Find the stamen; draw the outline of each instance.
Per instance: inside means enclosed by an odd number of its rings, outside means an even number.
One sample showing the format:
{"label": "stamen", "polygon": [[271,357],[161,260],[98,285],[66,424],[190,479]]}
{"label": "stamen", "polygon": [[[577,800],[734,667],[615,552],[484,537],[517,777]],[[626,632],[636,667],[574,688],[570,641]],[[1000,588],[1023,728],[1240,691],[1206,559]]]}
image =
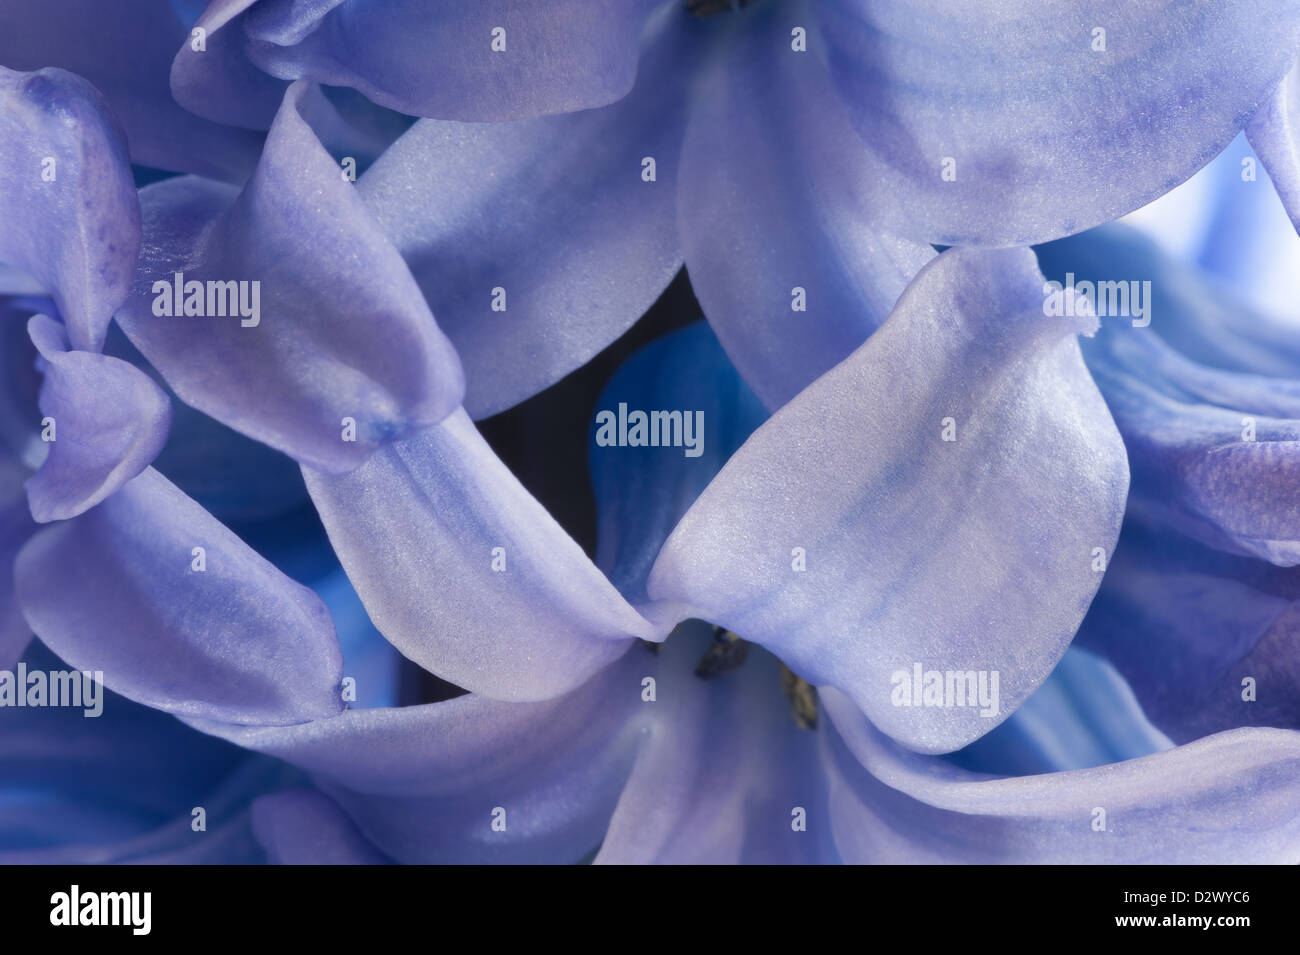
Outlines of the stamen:
{"label": "stamen", "polygon": [[687,12],[702,19],[720,13],[738,9],[750,4],[754,0],[686,0]]}
{"label": "stamen", "polygon": [[714,626],[714,641],[699,661],[694,674],[701,679],[712,679],[737,669],[744,663],[749,651],[749,644],[733,633],[720,627]]}
{"label": "stamen", "polygon": [[799,728],[811,730],[817,728],[818,704],[816,689],[782,664],[781,669],[781,678],[782,690],[790,705],[792,717]]}

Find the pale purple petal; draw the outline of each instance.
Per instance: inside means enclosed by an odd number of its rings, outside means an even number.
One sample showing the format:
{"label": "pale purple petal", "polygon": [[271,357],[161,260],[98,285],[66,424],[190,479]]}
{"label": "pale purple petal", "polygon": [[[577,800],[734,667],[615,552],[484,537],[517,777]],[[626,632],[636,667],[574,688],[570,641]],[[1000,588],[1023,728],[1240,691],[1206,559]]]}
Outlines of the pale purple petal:
{"label": "pale purple petal", "polygon": [[342,660],[328,611],[314,593],[287,578],[151,468],[95,508],[71,520],[42,529],[22,548],[15,567],[16,590],[25,618],[42,641],[76,668],[103,671],[106,685],[129,698],[177,714],[253,724],[281,724],[334,715],[344,707],[339,694]]}
{"label": "pale purple petal", "polygon": [[769,408],[774,410],[854,350],[884,321],[908,282],[935,254],[931,247],[883,232],[875,215],[864,146],[848,122],[825,70],[812,57],[792,55],[786,17],[775,5],[762,18],[731,34],[729,46],[695,96],[683,154],[678,213],[690,282],[713,328],[742,375]]}
{"label": "pale purple petal", "polygon": [[254,168],[261,142],[261,135],[212,123],[185,110],[171,96],[169,76],[176,50],[193,39],[169,0],[124,0],[108,3],[97,0],[44,0],[38,5],[25,0],[0,0],[0,64],[22,71],[57,66],[84,77],[101,92],[122,125],[133,162],[166,170],[197,173],[232,181],[243,180]]}
{"label": "pale purple petal", "polygon": [[811,21],[808,59],[822,52],[868,150],[863,159],[874,186],[874,208],[881,226],[918,239],[946,244],[1029,244],[1077,232],[1136,209],[1190,177],[1229,143],[1290,68],[1300,47],[1300,11],[1291,0],[1222,0],[1214,3],[1045,0],[1000,0],[972,5],[932,0],[903,4],[881,0],[823,0],[790,19],[791,26]]}
{"label": "pale purple petal", "polygon": [[0,67],[0,260],[30,274],[53,296],[74,348],[99,351],[112,314],[128,293],[140,245],[140,211],[123,137],[102,96],[86,81],[61,69],[44,69],[27,74]]}
{"label": "pale purple petal", "polygon": [[[345,810],[358,829],[380,852],[404,863],[575,863],[598,847],[643,735],[634,717],[641,711],[641,675],[653,672],[654,658],[642,648],[633,648],[623,659],[572,693],[540,703],[505,703],[470,694],[439,703],[393,709],[349,710],[340,716],[291,727],[240,728],[198,721],[195,726],[249,748],[282,758],[312,774],[320,786]],[[292,837],[287,820],[263,819],[261,835],[268,842]]]}
{"label": "pale purple petal", "polygon": [[[464,388],[459,364],[401,259],[297,111],[305,85],[288,92],[257,171],[243,192],[198,178],[170,179],[142,190],[146,242],[133,296],[117,316],[122,328],[182,400],[239,431],[318,468],[338,472],[354,467],[379,446],[440,420],[457,406]],[[174,273],[183,273],[185,283],[241,282],[239,315],[159,315],[169,298],[174,303]],[[197,286],[217,308],[222,305],[209,287]]]}
{"label": "pale purple petal", "polygon": [[1129,519],[1101,588],[1077,638],[1080,643],[1105,655],[1128,680],[1150,719],[1178,743],[1225,730],[1256,725],[1300,730],[1300,567],[1283,568],[1211,549],[1178,534]]}
{"label": "pale purple petal", "polygon": [[354,88],[376,103],[408,114],[466,121],[498,121],[600,107],[626,95],[636,76],[638,39],[648,16],[663,0],[549,0],[545,3],[497,0],[386,0],[381,11],[368,3],[351,0],[300,3],[289,0],[214,0],[198,23],[207,27],[220,57],[183,49],[178,55],[172,76],[177,98],[198,113],[231,122],[239,114],[241,93],[265,96],[266,83],[257,79],[240,56],[281,80],[305,78],[320,83]]}
{"label": "pale purple petal", "polygon": [[798,727],[783,700],[778,662],[768,654],[754,650],[740,670],[706,682],[695,675],[694,668],[712,635],[712,627],[696,622],[678,630],[659,653],[654,702],[642,706],[649,729],[595,862],[599,864],[793,864],[831,861],[834,857],[815,732]]}
{"label": "pale purple petal", "polygon": [[[476,419],[507,409],[580,367],[630,327],[660,295],[681,266],[676,215],[678,158],[685,120],[684,100],[700,40],[691,17],[680,15],[650,38],[636,89],[616,105],[570,115],[491,125],[425,120],[406,133],[359,181],[358,189],[405,258],[439,322],[454,343],[467,371],[466,409]],[[654,160],[654,181],[646,181],[645,159]]]}
{"label": "pale purple petal", "polygon": [[539,700],[570,690],[625,652],[632,638],[654,639],[656,632],[621,596],[578,546],[495,455],[462,411],[437,426],[382,450],[348,475],[331,476],[304,468],[306,483],[341,561],[378,629],[405,655],[437,675],[467,689],[504,700]]}
{"label": "pale purple petal", "polygon": [[1300,565],[1300,381],[1267,378],[1205,368],[1178,355],[1149,330],[1117,327],[1104,330],[1087,350],[1088,365],[1124,437],[1132,465],[1133,489],[1129,510],[1218,547],[1260,557],[1283,566]]}
{"label": "pale purple petal", "polygon": [[1285,77],[1246,128],[1246,134],[1252,147],[1265,167],[1293,223],[1300,230],[1300,61]]}
{"label": "pale purple petal", "polygon": [[358,831],[342,810],[326,795],[310,790],[293,790],[261,797],[252,804],[252,825],[272,864],[305,865],[359,865],[382,864],[387,860]]}
{"label": "pale purple petal", "polygon": [[[1029,250],[949,250],[920,272],[884,326],[851,356],[807,388],[757,430],[698,499],[668,540],[648,580],[649,597],[679,604],[679,616],[700,616],[770,649],[809,682],[844,689],[881,729],[912,748],[934,752],[956,749],[997,725],[1042,682],[1064,652],[1101,580],[1092,567],[1096,547],[1110,552],[1119,530],[1128,484],[1127,462],[1118,433],[1082,362],[1075,333],[1095,331],[1096,318],[1051,318],[1044,315],[1043,279]],[[1000,673],[1000,707],[930,707],[895,706],[897,674],[925,670]]]}
{"label": "pale purple petal", "polygon": [[1300,732],[1274,729],[1243,729],[1217,734],[1172,750],[1096,768],[1021,777],[1000,778],[968,772],[944,760],[905,751],[876,731],[844,695],[829,689],[820,696],[837,732],[826,735],[825,761],[831,776],[831,805],[836,843],[845,861],[858,863],[1199,864],[1252,863],[1295,864],[1300,858]]}
{"label": "pale purple petal", "polygon": [[29,331],[44,360],[44,381],[40,396],[40,410],[54,429],[47,459],[26,485],[33,517],[40,522],[73,518],[111,495],[151,463],[166,442],[171,419],[170,403],[165,393],[149,377],[126,362],[101,354],[69,350],[64,327],[47,316],[37,315],[29,323]]}

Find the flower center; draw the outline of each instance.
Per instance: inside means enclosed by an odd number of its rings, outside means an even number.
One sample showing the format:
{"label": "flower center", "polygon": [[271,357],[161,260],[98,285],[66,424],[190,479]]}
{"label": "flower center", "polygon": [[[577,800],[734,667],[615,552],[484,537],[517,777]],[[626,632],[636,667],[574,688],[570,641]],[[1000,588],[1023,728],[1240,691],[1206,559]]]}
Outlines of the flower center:
{"label": "flower center", "polygon": [[[717,678],[738,668],[745,662],[749,652],[749,644],[737,635],[723,628],[715,626],[713,640],[696,666],[695,675],[699,678],[707,680]],[[800,729],[815,729],[817,724],[818,705],[816,691],[814,687],[795,674],[782,664],[780,668],[781,687],[788,704],[792,718]]]}
{"label": "flower center", "polygon": [[688,13],[701,18],[709,17],[727,11],[739,9],[750,4],[754,0],[686,0],[686,6]]}

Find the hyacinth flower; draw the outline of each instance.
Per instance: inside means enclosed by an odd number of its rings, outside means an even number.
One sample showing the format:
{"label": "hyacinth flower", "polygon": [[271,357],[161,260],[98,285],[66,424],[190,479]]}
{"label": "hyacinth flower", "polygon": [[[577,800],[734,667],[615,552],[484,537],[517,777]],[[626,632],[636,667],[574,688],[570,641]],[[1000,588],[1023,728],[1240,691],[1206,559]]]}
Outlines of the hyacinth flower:
{"label": "hyacinth flower", "polygon": [[[878,417],[854,430],[855,414],[872,396],[854,392],[896,362],[900,384],[914,383],[936,401],[979,406],[982,413],[961,418],[962,435],[970,424],[977,439],[964,445],[947,469],[921,461],[895,435],[890,461],[916,461],[923,500],[926,487],[943,489],[957,476],[980,470],[971,463],[995,447],[1005,457],[1011,479],[1004,493],[965,514],[967,528],[997,525],[1008,516],[1027,540],[1046,539],[1045,531],[1017,511],[1017,506],[1041,511],[1044,499],[1056,503],[1052,466],[1082,478],[1089,491],[1061,512],[1062,523],[1073,531],[1047,545],[1060,559],[1098,543],[1105,551],[1114,538],[1127,477],[1108,418],[1080,363],[1071,333],[1090,330],[1088,323],[1044,323],[1022,339],[994,322],[1006,312],[1023,318],[1041,303],[1036,294],[1042,279],[1022,255],[982,256],[952,252],[917,279],[912,295],[899,305],[889,331],[878,336],[864,358],[849,358],[821,380],[799,381],[799,396],[744,449],[682,520],[663,548],[650,538],[650,560],[643,589],[637,573],[621,582],[622,597],[607,586],[574,545],[556,536],[554,526],[494,459],[461,412],[450,411],[460,399],[457,364],[392,257],[391,248],[354,202],[332,184],[337,173],[304,122],[302,109],[309,87],[293,88],[272,127],[261,165],[242,192],[193,179],[159,184],[143,196],[145,248],[139,272],[147,279],[182,264],[199,274],[256,261],[272,261],[282,290],[294,282],[307,299],[305,307],[283,291],[272,312],[292,318],[276,326],[269,355],[260,355],[222,328],[207,341],[221,359],[215,373],[180,353],[186,340],[146,321],[152,284],[138,285],[119,314],[119,323],[179,397],[228,424],[293,456],[307,468],[308,483],[346,565],[380,626],[403,651],[472,686],[476,678],[492,692],[509,698],[556,697],[586,676],[600,676],[635,649],[632,638],[661,639],[677,618],[696,614],[733,623],[784,655],[803,673],[857,694],[851,701],[912,746],[933,751],[947,750],[980,734],[960,719],[925,719],[946,714],[916,713],[917,719],[895,719],[863,675],[879,664],[825,632],[866,615],[886,639],[900,630],[890,614],[906,615],[907,605],[873,607],[869,592],[864,602],[845,601],[837,613],[818,620],[809,610],[847,584],[856,584],[860,569],[849,567],[842,539],[798,515],[774,523],[756,515],[741,535],[760,551],[779,537],[809,530],[816,541],[829,541],[832,573],[813,585],[781,588],[753,571],[752,556],[741,551],[740,569],[726,560],[737,556],[715,539],[728,531],[717,515],[765,490],[771,495],[825,492],[844,476],[828,467],[805,474],[790,472],[788,460],[813,421],[832,440],[837,433],[824,424],[846,426],[848,440],[876,437],[884,430]],[[87,651],[95,621],[89,598],[80,606],[47,580],[70,554],[88,555],[83,566],[117,617],[138,614],[148,621],[147,637],[180,630],[147,595],[133,605],[118,602],[123,588],[113,586],[122,570],[123,555],[174,549],[187,526],[205,526],[205,517],[178,497],[164,480],[143,468],[151,455],[141,452],[106,485],[96,484],[95,497],[76,494],[82,474],[55,483],[56,496],[72,498],[66,524],[56,525],[24,548],[21,603],[35,629],[70,661]],[[236,723],[273,741],[297,727],[315,743],[323,730],[325,759],[308,767],[324,776],[340,772],[332,761],[356,737],[349,730],[358,720],[332,715],[322,690],[337,673],[317,607],[299,593],[280,587],[273,568],[258,563],[233,540],[211,527],[222,564],[263,581],[272,595],[260,594],[271,618],[291,621],[291,634],[313,634],[295,645],[307,659],[281,671],[284,661],[259,661],[246,672],[250,685],[240,689],[234,679],[217,678],[215,688],[175,680],[162,687],[131,647],[105,668],[111,682],[154,706],[172,710],[209,729]],[[951,603],[952,619],[1027,619],[1033,637],[1023,647],[993,647],[990,661],[1012,660],[1017,671],[1005,698],[1011,708],[1028,695],[1060,656],[1097,583],[1095,576],[1061,577],[1051,607],[991,607],[990,592],[1007,568],[1029,564],[1013,542],[1007,549],[1006,567],[980,563],[971,546],[988,534],[955,534],[935,564],[941,572],[945,564],[975,571]],[[524,570],[534,570],[539,552],[561,557],[557,571],[532,578],[531,591],[504,604],[510,622],[553,619],[556,630],[531,644],[518,626],[500,640],[482,639],[482,611],[499,610],[504,591],[449,593],[412,587],[404,593],[375,569],[376,553],[414,532],[425,549],[411,551],[412,563],[399,570],[405,574],[454,569],[472,564],[473,529],[506,534],[505,558],[518,570],[518,550],[523,549]],[[326,232],[326,257],[337,263],[359,258],[375,264],[383,327],[394,329],[395,347],[368,353],[353,340],[332,343],[306,373],[271,381],[319,332],[311,318],[338,302],[344,312],[362,288],[374,295],[366,276],[346,269],[332,278],[328,292],[312,298],[310,279],[323,277],[285,238],[304,225],[303,207],[312,208],[312,224],[327,224],[321,203],[349,226]],[[882,492],[907,484],[907,471],[875,474],[859,460],[843,494],[826,494],[826,513],[819,516],[838,531],[849,516],[860,519],[854,530],[868,532],[904,526],[901,515],[916,514],[916,501]],[[1285,785],[1289,734],[1282,733],[1251,747],[1233,739],[1230,747],[1258,765],[1233,764],[1246,780],[1225,794],[1208,785],[1202,798],[1211,811],[1223,810],[1228,795],[1249,796],[1270,785]],[[873,781],[883,776],[895,781],[907,778],[852,732],[856,709],[836,719],[838,690],[826,689],[827,710],[842,726],[851,752]],[[1003,448],[997,440],[1033,434],[1054,448],[1044,471],[1026,467],[1015,459],[1016,444]],[[48,363],[67,353],[71,342],[50,333],[58,331],[48,319],[32,322],[32,337]],[[915,427],[916,440],[929,429],[929,441],[943,441],[923,419],[933,408],[923,402],[921,409],[887,405]],[[461,647],[451,640],[421,641],[417,631],[431,622],[462,627]],[[202,668],[184,663],[188,650],[203,651],[205,642],[227,650],[221,637],[195,631],[186,636],[202,638],[179,648],[180,670],[196,673]],[[301,686],[285,681],[283,687],[303,691],[277,695],[255,677],[269,671],[280,677],[290,671],[303,678]],[[430,543],[459,544],[467,559],[428,565]],[[249,379],[266,388],[280,387],[267,408],[259,407],[237,388]],[[1076,428],[1078,407],[1056,408],[1042,398],[1049,389],[1077,396],[1086,427]],[[338,414],[350,408],[361,410],[352,420],[361,441],[337,441]],[[403,798],[422,784],[415,769],[410,777],[369,783],[394,787]],[[462,505],[434,515],[399,504],[421,499]],[[1126,797],[1150,800],[1148,789],[1125,790],[1131,774],[1110,790],[1122,804]],[[998,788],[977,788],[978,795],[952,811],[969,813]],[[260,829],[274,831],[276,801],[263,803]],[[905,359],[932,358],[934,366],[911,377]],[[473,762],[491,750],[490,741],[471,740],[467,748]],[[371,360],[358,369],[337,357],[360,349]],[[919,638],[943,656],[955,650],[924,633]],[[518,704],[495,703],[518,719],[531,718]],[[983,342],[965,342],[964,334],[977,328],[989,333]],[[754,512],[773,508],[773,497],[750,500]],[[450,720],[464,722],[455,707],[435,703]],[[1129,772],[1149,784],[1158,766]],[[592,635],[609,638],[614,650],[593,648]],[[1214,762],[1222,757],[1217,751],[1180,758]],[[740,581],[740,596],[718,587],[730,578]],[[1007,382],[1011,368],[1028,373],[1028,381]],[[917,795],[921,802],[944,808],[940,796]],[[461,706],[486,705],[485,689]],[[362,515],[386,517],[379,527],[365,525]],[[329,805],[309,796],[307,802],[326,815]],[[298,207],[275,200],[285,193],[299,198]],[[878,497],[885,503],[862,510],[862,501]],[[79,408],[91,404],[86,394],[69,406]],[[447,527],[438,520],[448,513],[459,517]],[[892,553],[881,566],[888,576],[890,561],[904,556]],[[561,633],[576,617],[579,633]],[[202,616],[202,597],[189,607]],[[390,716],[378,716],[380,736]],[[397,856],[392,835],[382,841]],[[860,300],[850,314],[867,314]],[[335,388],[312,388],[324,378]],[[1036,573],[1050,573],[1051,568],[1029,565]],[[1060,783],[1077,789],[1077,776]],[[640,681],[633,702],[643,703]],[[350,816],[360,823],[361,810],[353,808]],[[904,598],[919,599],[923,586]],[[767,601],[766,613],[750,609]],[[950,367],[966,372],[943,377]],[[612,634],[590,633],[609,625]],[[750,372],[757,390],[762,376]],[[117,490],[116,480],[134,478]],[[1276,844],[1287,847],[1284,830]],[[1044,479],[1036,488],[1028,475]],[[1168,831],[1179,831],[1176,815]],[[76,316],[66,325],[71,338]],[[1034,327],[1022,321],[1010,329]],[[827,345],[828,355],[843,341]],[[897,541],[897,535],[870,535]],[[213,234],[224,241],[205,243]],[[239,673],[235,666],[218,674]],[[999,353],[996,344],[1013,345]],[[782,564],[789,565],[783,543]],[[1249,853],[1254,843],[1237,849]],[[673,528],[675,514],[663,529]],[[926,331],[939,331],[928,341]]]}
{"label": "hyacinth flower", "polygon": [[544,4],[499,0],[389,3],[381,16],[358,0],[313,5],[277,0],[219,0],[194,21],[205,47],[180,46],[170,75],[176,100],[212,123],[267,129],[289,82],[300,78],[357,91],[377,104],[421,118],[360,181],[359,190],[399,248],[467,369],[466,410],[475,420],[508,408],[579,367],[627,329],[658,296],[684,261],[705,313],[736,365],[770,409],[777,407],[861,343],[940,244],[1022,245],[1061,237],[1127,213],[1184,180],[1227,145],[1278,85],[1300,49],[1300,19],[1291,3],[979,3],[966,10],[856,0],[732,3],[685,0],[573,0]]}

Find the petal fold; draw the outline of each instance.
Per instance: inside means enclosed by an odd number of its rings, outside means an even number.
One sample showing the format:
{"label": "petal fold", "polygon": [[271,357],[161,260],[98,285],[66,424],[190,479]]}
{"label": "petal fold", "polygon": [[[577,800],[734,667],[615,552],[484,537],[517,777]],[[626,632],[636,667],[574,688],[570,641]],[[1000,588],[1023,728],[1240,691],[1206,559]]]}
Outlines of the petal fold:
{"label": "petal fold", "polygon": [[[770,649],[806,681],[841,688],[889,735],[915,749],[937,753],[959,748],[998,724],[1043,681],[1064,652],[1101,580],[1092,565],[1096,547],[1109,553],[1118,534],[1129,481],[1123,444],[1081,359],[1075,333],[1094,331],[1096,319],[1046,316],[1042,279],[1029,250],[949,250],[920,272],[883,327],[847,359],[817,380],[758,429],[695,502],[667,541],[649,577],[648,595],[677,605],[679,617],[700,616]],[[990,688],[997,679],[1001,699],[986,706],[910,706],[902,695],[918,666],[923,672],[983,672]]]}
{"label": "petal fold", "polygon": [[676,214],[679,155],[685,122],[684,99],[701,42],[699,25],[680,15],[649,36],[640,78],[630,96],[614,105],[569,115],[492,124],[421,120],[358,181],[359,190],[406,260],[440,323],[455,345],[467,372],[466,408],[475,420],[500,412],[558,381],[619,337],[655,302],[681,266]]}
{"label": "petal fold", "polygon": [[[182,48],[172,69],[176,99],[200,114],[232,122],[241,117],[243,93],[265,101],[273,78],[281,81],[299,79],[355,89],[376,103],[407,114],[473,122],[492,122],[594,108],[616,101],[629,91],[636,75],[638,41],[649,14],[663,0],[552,0],[544,4],[505,0],[387,0],[381,14],[368,3],[349,0],[303,3],[292,0],[214,0],[198,23],[210,33],[217,57]],[[253,66],[265,72],[266,79],[256,76]]]}
{"label": "petal fold", "polygon": [[[246,747],[283,759],[308,772],[376,849],[399,862],[419,864],[462,863],[573,863],[592,853],[600,842],[643,735],[634,717],[641,706],[641,678],[655,663],[646,649],[634,648],[617,663],[570,694],[540,703],[507,703],[472,694],[438,703],[392,709],[351,710],[337,717],[291,727],[237,727],[194,720],[197,727]],[[272,846],[292,840],[299,827],[291,817],[262,818],[259,836]]]}
{"label": "petal fold", "polygon": [[133,295],[118,316],[120,326],[181,399],[232,428],[318,468],[338,473],[353,468],[378,447],[436,422],[458,407],[464,383],[454,350],[439,330],[405,265],[297,111],[306,86],[296,86],[287,95],[256,173],[242,192],[197,177],[166,180],[143,189],[146,243]]}
{"label": "petal fold", "polygon": [[694,98],[683,154],[678,213],[688,272],[706,316],[740,372],[771,410],[777,408],[853,351],[884,321],[907,284],[936,253],[930,246],[881,231],[874,212],[864,145],[849,124],[823,66],[811,57],[792,55],[784,10],[776,5],[735,31]]}
{"label": "petal fold", "polygon": [[462,410],[437,426],[380,451],[349,475],[332,476],[304,468],[307,485],[335,550],[376,626],[403,654],[444,679],[494,698],[518,701],[546,699],[573,688],[625,652],[632,638],[655,639],[655,629],[625,601],[574,541],[498,459]]}
{"label": "petal fold", "polygon": [[0,260],[30,274],[53,296],[75,349],[98,351],[102,346],[110,318],[129,292],[141,241],[140,209],[122,133],[99,92],[82,78],[55,67],[24,74],[0,66]]}
{"label": "petal fold", "polygon": [[1295,864],[1300,858],[1300,732],[1272,729],[1244,729],[1218,734],[1169,751],[1090,769],[1003,779],[961,770],[946,761],[903,751],[869,725],[844,695],[832,690],[822,695],[837,732],[827,735],[826,760],[832,773],[831,804],[837,844],[846,862],[929,864],[1112,864]]}
{"label": "petal fold", "polygon": [[26,485],[34,518],[41,523],[75,517],[111,495],[151,464],[166,442],[171,420],[170,403],[165,393],[149,377],[126,362],[106,355],[69,350],[64,327],[47,316],[37,315],[29,323],[29,331],[45,362],[45,379],[41,390],[40,409],[55,429],[46,460]]}

